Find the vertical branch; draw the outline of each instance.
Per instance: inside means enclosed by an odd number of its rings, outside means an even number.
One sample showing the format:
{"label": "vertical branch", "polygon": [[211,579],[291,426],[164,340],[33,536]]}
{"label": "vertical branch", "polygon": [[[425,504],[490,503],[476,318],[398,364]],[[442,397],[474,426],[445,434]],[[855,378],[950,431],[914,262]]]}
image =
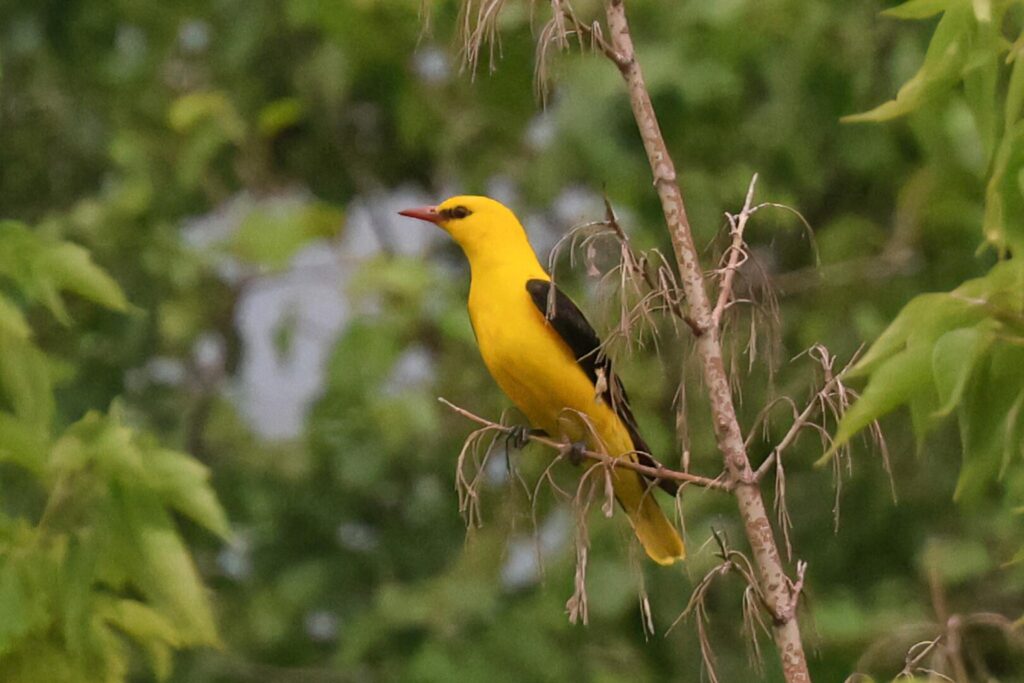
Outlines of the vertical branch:
{"label": "vertical branch", "polygon": [[627,85],[631,105],[647,155],[673,247],[690,316],[695,322],[696,345],[711,403],[716,439],[730,477],[735,484],[734,493],[756,564],[758,583],[773,617],[773,636],[780,653],[786,683],[809,683],[810,678],[795,609],[798,593],[785,573],[762,496],[750,465],[734,406],[727,375],[724,368],[719,331],[714,321],[701,267],[677,179],[675,166],[665,144],[633,46],[623,0],[607,0],[606,11],[612,49],[606,52],[618,68]]}

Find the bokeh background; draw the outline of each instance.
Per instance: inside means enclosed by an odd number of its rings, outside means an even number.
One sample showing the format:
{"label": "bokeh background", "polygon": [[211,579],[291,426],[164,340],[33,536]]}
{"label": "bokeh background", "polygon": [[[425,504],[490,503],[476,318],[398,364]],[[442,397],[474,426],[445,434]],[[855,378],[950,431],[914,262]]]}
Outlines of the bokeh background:
{"label": "bokeh background", "polygon": [[[277,0],[149,2],[98,0],[7,0],[0,9],[0,215],[85,247],[124,290],[132,308],[123,314],[73,299],[70,328],[43,314],[31,318],[37,344],[64,364],[57,396],[57,422],[67,424],[116,400],[132,424],[205,463],[233,528],[227,543],[180,519],[211,598],[224,647],[190,649],[175,657],[172,681],[701,681],[700,651],[693,618],[669,630],[700,578],[716,564],[713,528],[744,550],[733,500],[713,492],[689,491],[683,501],[691,558],[682,569],[661,569],[640,561],[622,520],[591,515],[590,625],[569,625],[564,606],[573,589],[572,514],[548,492],[532,508],[514,471],[532,482],[550,454],[533,446],[507,460],[500,443],[483,475],[483,526],[468,534],[457,504],[454,463],[472,426],[437,402],[438,395],[495,420],[509,407],[479,362],[464,306],[469,269],[441,232],[396,216],[395,211],[461,193],[488,193],[515,208],[542,255],[574,224],[602,218],[605,193],[638,246],[671,253],[625,93],[615,68],[593,54],[555,56],[542,107],[534,78],[535,38],[546,8],[513,5],[502,15],[500,48],[473,73],[462,66],[455,1]],[[737,212],[755,171],[758,199],[790,208],[762,210],[747,229],[756,262],[743,273],[757,306],[758,354],[750,361],[748,315],[736,315],[732,351],[741,421],[748,430],[767,401],[784,395],[802,404],[822,379],[816,363],[801,352],[820,342],[844,365],[916,293],[950,288],[989,269],[994,258],[979,248],[985,162],[967,107],[953,97],[889,125],[842,125],[838,119],[886,100],[920,65],[932,26],[883,19],[879,1],[630,2],[634,38],[708,268],[722,251],[726,211]],[[953,423],[918,447],[905,414],[883,421],[893,469],[887,473],[878,450],[860,441],[840,472],[812,469],[822,443],[808,432],[786,456],[793,559],[809,562],[804,632],[815,680],[839,681],[857,670],[887,679],[899,672],[909,645],[933,637],[937,594],[958,613],[993,611],[1015,618],[1024,610],[1024,572],[1007,562],[1019,547],[1020,522],[995,494],[965,505],[951,502],[961,455]],[[680,371],[687,373],[685,437],[694,470],[713,476],[721,468],[688,346],[666,325],[641,348],[618,347],[616,354],[645,434],[661,460],[678,464],[680,448],[673,400]],[[779,680],[776,656],[763,633],[764,673],[742,625],[742,583],[726,578],[707,594],[708,630],[722,681]],[[603,332],[616,326],[614,295],[564,253],[558,276]],[[1021,681],[1020,655],[997,630],[979,627],[971,640],[995,677]],[[752,448],[758,462],[789,426],[784,405]],[[649,595],[657,633],[645,637],[638,597]],[[2,498],[33,496],[7,479]],[[132,680],[152,679],[139,656]],[[609,268],[615,254],[598,252],[597,264]],[[600,4],[580,2],[583,16]]]}

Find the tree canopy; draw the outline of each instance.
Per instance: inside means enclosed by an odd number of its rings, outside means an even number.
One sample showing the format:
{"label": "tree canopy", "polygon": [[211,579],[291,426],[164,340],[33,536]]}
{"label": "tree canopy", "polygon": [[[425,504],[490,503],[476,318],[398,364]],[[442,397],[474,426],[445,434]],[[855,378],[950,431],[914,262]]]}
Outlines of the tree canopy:
{"label": "tree canopy", "polygon": [[[46,0],[0,4],[0,679],[16,681],[615,681],[706,680],[708,649],[720,680],[782,680],[766,627],[736,575],[704,583],[731,550],[748,552],[734,502],[712,490],[685,487],[679,500],[690,556],[682,571],[647,566],[621,518],[589,515],[588,625],[568,623],[566,603],[575,594],[574,513],[543,478],[553,453],[535,444],[517,451],[498,439],[479,469],[488,441],[459,455],[475,425],[437,401],[439,396],[494,421],[521,424],[480,363],[465,310],[469,270],[443,233],[402,221],[395,211],[462,193],[490,194],[516,209],[542,258],[575,226],[605,220],[607,200],[636,254],[673,253],[626,93],[616,68],[580,42],[539,52],[547,3],[507,3],[473,64],[465,58],[481,2],[359,0],[189,0],[177,3]],[[635,45],[707,271],[717,266],[756,172],[755,211],[744,230],[748,250],[725,321],[726,365],[753,466],[776,459],[763,487],[786,567],[807,563],[800,618],[813,678],[921,676],[929,664],[956,680],[1024,679],[1022,531],[1024,410],[1021,146],[1021,3],[915,0],[885,12],[881,3],[794,0],[663,3],[628,2]],[[558,279],[605,337],[655,457],[712,477],[723,467],[695,353],[671,314],[655,311],[624,338],[617,275],[621,243],[607,237],[562,242],[553,260]],[[781,455],[772,455],[810,399],[850,362],[845,419],[825,405]],[[460,516],[459,476],[475,476],[477,526]],[[587,23],[600,17],[602,3],[579,0],[575,11]],[[549,484],[573,483],[581,471],[560,462]]]}

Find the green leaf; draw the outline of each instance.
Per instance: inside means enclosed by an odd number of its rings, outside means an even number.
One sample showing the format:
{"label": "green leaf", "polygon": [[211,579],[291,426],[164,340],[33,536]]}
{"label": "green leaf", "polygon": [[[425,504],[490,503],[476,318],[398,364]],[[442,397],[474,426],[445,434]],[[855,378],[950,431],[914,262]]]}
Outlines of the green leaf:
{"label": "green leaf", "polygon": [[1006,431],[1002,460],[1000,470],[1000,477],[1004,477],[1010,464],[1015,458],[1024,457],[1024,388],[1009,410],[1005,421]]}
{"label": "green leaf", "polygon": [[28,298],[45,305],[60,322],[67,324],[69,319],[60,296],[59,291],[45,262],[48,252],[53,246],[52,242],[43,238],[23,224],[15,221],[0,221],[0,269],[0,273],[13,280]]}
{"label": "green leaf", "polygon": [[967,61],[968,49],[975,24],[975,18],[969,0],[950,0],[930,42],[923,65],[917,73],[900,88],[895,98],[867,112],[843,117],[842,122],[879,122],[905,115],[917,109],[930,99],[941,93],[950,89],[960,80],[963,67]]}
{"label": "green leaf", "polygon": [[164,449],[151,449],[144,454],[146,476],[166,504],[173,507],[210,531],[225,539],[230,535],[230,528],[225,514],[209,481],[210,474],[208,468],[192,457],[182,453]]}
{"label": "green leaf", "polygon": [[1001,38],[989,15],[986,21],[984,17],[978,17],[976,33],[963,74],[965,99],[972,112],[985,154],[986,167],[995,153],[998,132],[997,105],[997,86],[999,77],[1001,46]]}
{"label": "green leaf", "polygon": [[918,391],[907,399],[915,441],[915,456],[921,456],[924,451],[926,434],[931,430],[937,419],[936,413],[939,406],[939,400],[934,390]]}
{"label": "green leaf", "polygon": [[52,381],[46,356],[30,342],[0,331],[0,388],[7,397],[17,417],[28,422],[43,433],[48,432],[55,408],[52,390]]}
{"label": "green leaf", "polygon": [[170,649],[181,646],[181,638],[179,633],[165,617],[151,607],[139,601],[128,599],[113,599],[107,598],[97,610],[97,616],[128,635],[145,649],[150,658],[151,665],[158,680],[164,680],[169,676],[171,668],[171,656]]}
{"label": "green leaf", "polygon": [[885,16],[901,19],[925,19],[947,10],[954,0],[909,0],[909,1],[897,6],[885,9],[882,13]]}
{"label": "green leaf", "polygon": [[[21,683],[79,683],[84,680],[98,680],[84,677],[80,666],[73,662],[65,649],[48,640],[33,638],[8,657],[0,658],[0,680]],[[100,679],[106,683],[112,681],[108,675]]]}
{"label": "green leaf", "polygon": [[1024,236],[1020,222],[1024,220],[1024,197],[1019,175],[1024,166],[1024,121],[1019,121],[1005,133],[996,153],[986,190],[985,212],[983,220],[983,230],[986,240],[1000,250],[1005,250],[1007,246],[1024,244]]}
{"label": "green leaf", "polygon": [[15,463],[37,474],[43,471],[48,446],[46,433],[30,422],[22,420],[5,411],[0,411],[0,461],[6,461]]}
{"label": "green leaf", "polygon": [[20,286],[24,288],[29,284],[33,274],[32,270],[34,262],[42,250],[41,239],[22,223],[9,220],[0,220],[0,266],[0,274],[12,279]]}
{"label": "green leaf", "polygon": [[192,92],[177,99],[171,106],[169,112],[169,123],[174,130],[180,133],[186,133],[196,128],[202,123],[208,121],[213,122],[227,139],[240,143],[244,138],[246,130],[245,122],[239,114],[225,92],[219,91]]}
{"label": "green leaf", "polygon": [[[976,492],[1011,460],[1017,449],[1009,446],[1018,431],[1018,411],[1012,411],[1022,381],[1009,379],[1020,376],[1024,358],[1017,365],[1002,360],[999,373],[982,382],[979,376],[987,376],[989,364],[1017,347],[1004,343],[991,353],[995,341],[1018,338],[1024,319],[1024,265],[1015,261],[999,263],[984,276],[967,281],[949,294],[924,294],[909,302],[852,371],[856,374],[870,374],[868,388],[840,422],[834,444],[819,463],[829,458],[858,431],[902,403],[908,403],[919,448],[932,422],[958,408],[965,461],[958,490]],[[912,357],[911,351],[922,354],[917,363],[922,364],[927,356],[931,383],[909,386],[918,365],[896,366]],[[978,395],[977,383],[1000,386]],[[982,429],[976,424],[988,420]],[[1009,386],[1009,395],[1002,393]]]}
{"label": "green leaf", "polygon": [[46,614],[40,611],[41,606],[37,596],[33,596],[29,588],[25,583],[18,566],[11,558],[0,558],[0,632],[0,659],[17,646],[19,639],[23,638],[45,622]]}
{"label": "green leaf", "polygon": [[958,412],[963,453],[963,463],[954,496],[956,500],[968,501],[977,499],[1000,477],[1007,446],[1007,438],[1015,432],[1018,414],[1012,410],[1019,400],[1023,388],[1020,378],[1024,364],[1024,347],[1003,344],[994,347],[982,372],[976,372],[960,405]]}
{"label": "green leaf", "polygon": [[31,333],[30,329],[21,310],[6,297],[0,294],[0,334],[6,334],[16,339],[27,341]]}
{"label": "green leaf", "polygon": [[975,322],[986,316],[982,303],[948,293],[928,293],[916,297],[909,302],[851,370],[851,377],[873,373],[879,365],[905,347],[911,335],[922,341],[937,337],[947,330]]}
{"label": "green leaf", "polygon": [[74,534],[67,548],[57,600],[61,610],[63,644],[71,658],[78,661],[80,669],[95,668],[95,660],[90,666],[89,661],[97,659],[97,653],[103,653],[103,627],[93,618],[98,602],[102,599],[108,599],[107,595],[99,596],[94,589],[94,583],[102,582],[106,587],[119,590],[124,587],[123,583],[110,581],[97,574],[97,561],[103,545],[102,534],[95,533],[92,528]]}
{"label": "green leaf", "polygon": [[1019,120],[1024,102],[1024,44],[1017,44],[1011,53],[1012,67],[1005,97],[1004,116],[1004,131],[1009,132]]}
{"label": "green leaf", "polygon": [[126,535],[118,541],[119,555],[124,557],[131,569],[130,580],[157,610],[163,613],[179,632],[184,645],[217,645],[219,641],[209,601],[195,565],[181,539],[172,519],[156,496],[145,491],[123,486],[116,486],[114,499],[116,513]]}
{"label": "green leaf", "polygon": [[117,532],[113,552],[126,569],[130,580],[157,612],[169,621],[180,635],[182,645],[218,645],[219,641],[209,602],[195,566],[170,517],[157,496],[152,492],[120,484],[111,485],[112,521]]}
{"label": "green leaf", "polygon": [[67,324],[69,319],[60,294],[62,290],[71,291],[106,307],[120,311],[126,310],[127,304],[123,292],[113,279],[93,262],[87,250],[75,244],[49,239],[38,234],[22,224],[12,221],[0,221],[0,243],[4,248],[0,250],[0,273],[12,279],[23,291],[27,297],[46,306],[60,322]]}
{"label": "green leaf", "polygon": [[888,358],[874,371],[865,390],[840,421],[832,445],[814,465],[821,466],[828,462],[839,448],[846,444],[855,434],[875,420],[902,405],[918,392],[931,391],[931,362],[930,349],[924,345],[915,345]]}
{"label": "green leaf", "polygon": [[58,474],[70,474],[91,465],[111,480],[132,487],[143,485],[156,497],[221,537],[230,534],[227,519],[209,482],[209,469],[187,454],[160,448],[122,423],[115,402],[109,417],[93,411],[68,428],[54,446],[49,462],[50,469]]}
{"label": "green leaf", "polygon": [[956,408],[979,361],[983,358],[993,339],[992,333],[980,326],[969,328],[962,328],[946,333],[936,341],[932,351],[932,370],[941,405],[936,412],[936,416],[944,416],[949,414]]}
{"label": "green leaf", "polygon": [[302,102],[296,98],[283,98],[269,103],[259,112],[258,127],[262,136],[270,138],[275,136],[282,131],[297,124],[302,118],[304,114],[304,108]]}
{"label": "green leaf", "polygon": [[997,426],[996,437],[1002,441],[1003,449],[999,477],[1004,475],[1008,464],[1014,453],[1024,451],[1024,443],[1018,438],[1024,425],[1021,421],[1021,408],[1024,403],[1024,346],[1017,344],[1005,344],[996,348],[992,354],[991,369],[991,379],[1001,385],[997,388],[995,404],[998,411],[994,414]]}
{"label": "green leaf", "polygon": [[51,248],[42,260],[42,267],[46,269],[53,283],[60,289],[70,291],[112,310],[125,311],[127,307],[127,301],[119,285],[102,269],[95,265],[88,251],[81,247],[70,243],[62,243]]}
{"label": "green leaf", "polygon": [[[92,489],[102,492],[96,526],[72,545],[68,566],[77,568],[68,578],[69,611],[66,641],[82,652],[95,651],[102,639],[116,652],[119,648],[106,626],[101,629],[89,615],[99,612],[106,621],[137,640],[146,651],[159,678],[169,674],[171,649],[188,645],[219,644],[210,606],[199,576],[168,509],[171,505],[217,533],[227,534],[227,521],[209,486],[207,469],[186,455],[157,447],[155,442],[124,425],[117,402],[107,416],[93,411],[67,429],[53,448],[49,462],[54,477],[73,482],[93,481]],[[109,590],[130,592],[143,600],[95,602],[90,596],[91,585],[98,580]],[[106,658],[111,667],[121,660],[111,657]]]}
{"label": "green leaf", "polygon": [[82,419],[70,426],[55,444],[48,464],[55,473],[68,474],[93,465],[106,477],[117,481],[136,482],[144,480],[145,476],[144,464],[132,430],[120,424],[116,417],[108,417],[96,411],[90,411]]}
{"label": "green leaf", "polygon": [[1013,293],[1017,296],[1011,303],[1018,311],[1024,310],[1024,261],[1018,260],[1007,260],[996,264],[990,271],[983,276],[967,280],[955,289],[953,293],[962,297],[991,299],[1000,298],[1000,294]]}

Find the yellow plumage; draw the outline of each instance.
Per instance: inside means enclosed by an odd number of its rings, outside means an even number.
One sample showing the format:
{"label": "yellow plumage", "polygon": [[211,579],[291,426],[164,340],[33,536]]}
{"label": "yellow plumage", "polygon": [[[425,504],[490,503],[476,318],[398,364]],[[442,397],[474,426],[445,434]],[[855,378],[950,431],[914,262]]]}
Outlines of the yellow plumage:
{"label": "yellow plumage", "polygon": [[[486,197],[454,197],[435,207],[402,213],[434,222],[451,234],[466,254],[472,270],[468,309],[482,357],[496,383],[535,426],[554,436],[586,443],[591,450],[604,450],[614,457],[629,457],[635,447],[629,431],[615,410],[598,397],[594,382],[581,367],[570,346],[550,324],[527,291],[526,283],[531,280],[550,281],[536,256],[519,221],[509,209]],[[653,492],[634,471],[616,468],[613,472],[614,491],[648,555],[659,564],[670,564],[686,555],[682,540],[653,497]],[[585,415],[597,437],[586,428],[577,413]]]}

